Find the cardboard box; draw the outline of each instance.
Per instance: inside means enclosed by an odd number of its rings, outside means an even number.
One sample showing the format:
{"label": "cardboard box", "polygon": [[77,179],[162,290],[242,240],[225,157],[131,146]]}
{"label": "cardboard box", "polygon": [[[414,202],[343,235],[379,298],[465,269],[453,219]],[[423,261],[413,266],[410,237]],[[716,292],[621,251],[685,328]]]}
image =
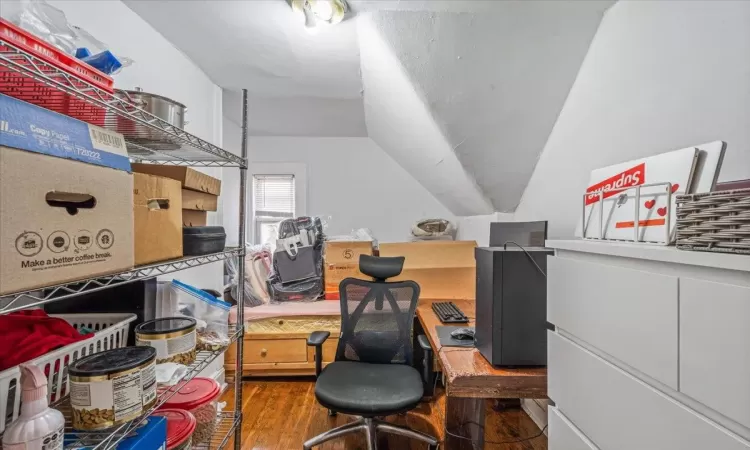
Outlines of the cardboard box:
{"label": "cardboard box", "polygon": [[207,225],[207,211],[199,211],[195,210],[183,209],[182,212],[182,225],[186,227],[205,226]]}
{"label": "cardboard box", "polygon": [[132,177],[123,136],[9,97],[2,95],[0,99],[0,215],[0,295],[131,269],[133,265]]}
{"label": "cardboard box", "polygon": [[373,255],[373,246],[371,241],[325,241],[324,262],[325,300],[339,300],[339,283],[344,279],[350,277],[369,280],[372,278],[366,276],[359,271],[359,256],[363,254],[368,255]]}
{"label": "cardboard box", "polygon": [[217,196],[200,192],[183,189],[182,192],[182,208],[187,210],[208,211],[216,211],[218,206],[218,198]]}
{"label": "cardboard box", "polygon": [[151,164],[133,163],[132,168],[133,172],[142,173],[165,177],[180,181],[184,189],[208,193],[217,196],[221,194],[221,180],[215,178],[188,167],[159,165]]}
{"label": "cardboard box", "polygon": [[476,264],[474,254],[474,250],[477,245],[475,241],[425,241],[421,242],[397,243],[383,243],[379,244],[380,256],[405,256],[404,270],[400,276],[388,280],[391,281],[412,280],[418,283],[421,289],[420,299],[452,300],[457,299],[475,299],[476,293]]}
{"label": "cardboard box", "polygon": [[134,263],[139,265],[183,257],[182,222],[182,194],[181,185],[178,181],[167,178],[138,173],[133,173],[133,180],[134,246]]}

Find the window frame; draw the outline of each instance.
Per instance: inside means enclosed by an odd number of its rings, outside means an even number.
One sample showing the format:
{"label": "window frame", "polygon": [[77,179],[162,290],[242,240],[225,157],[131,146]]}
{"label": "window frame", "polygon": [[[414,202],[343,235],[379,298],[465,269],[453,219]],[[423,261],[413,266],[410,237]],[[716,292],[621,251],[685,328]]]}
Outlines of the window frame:
{"label": "window frame", "polygon": [[254,245],[263,244],[258,242],[260,231],[260,225],[263,223],[268,223],[269,219],[262,219],[256,222],[255,211],[255,203],[254,180],[255,176],[266,175],[290,175],[294,176],[295,203],[294,208],[294,217],[307,215],[307,166],[303,163],[250,162],[248,188],[249,194],[246,201],[248,214],[248,220],[246,220],[246,234],[248,237],[248,242]]}

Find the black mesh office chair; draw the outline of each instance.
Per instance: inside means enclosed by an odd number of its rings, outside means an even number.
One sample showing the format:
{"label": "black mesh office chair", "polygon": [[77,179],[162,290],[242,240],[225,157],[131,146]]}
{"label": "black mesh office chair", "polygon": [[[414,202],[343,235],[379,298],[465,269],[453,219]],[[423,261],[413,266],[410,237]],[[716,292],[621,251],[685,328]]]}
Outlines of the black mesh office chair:
{"label": "black mesh office chair", "polygon": [[[400,274],[404,263],[404,257],[388,258],[362,255],[359,262],[361,272],[373,277],[376,281],[367,281],[351,278],[344,279],[339,285],[342,316],[341,332],[335,359],[322,371],[322,345],[331,333],[323,331],[312,332],[306,344],[315,347],[317,383],[314,390],[318,402],[332,412],[360,416],[358,420],[328,431],[305,442],[303,448],[308,450],[327,441],[355,432],[364,431],[369,450],[377,450],[376,432],[392,433],[423,441],[433,449],[438,449],[438,442],[434,437],[406,428],[387,423],[377,418],[406,412],[416,407],[424,394],[422,376],[413,366],[412,331],[415,312],[419,296],[419,285],[413,281],[389,282],[384,281]],[[430,348],[426,339],[419,339],[420,346]]]}

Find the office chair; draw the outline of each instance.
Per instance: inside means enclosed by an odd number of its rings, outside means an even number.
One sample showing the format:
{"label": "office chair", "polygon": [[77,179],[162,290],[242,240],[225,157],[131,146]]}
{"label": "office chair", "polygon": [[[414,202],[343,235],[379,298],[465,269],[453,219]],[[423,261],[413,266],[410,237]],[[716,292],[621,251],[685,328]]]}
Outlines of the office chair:
{"label": "office chair", "polygon": [[[335,360],[322,370],[322,345],[331,333],[324,331],[314,331],[308,339],[306,345],[315,347],[316,383],[315,390],[316,400],[333,414],[338,412],[359,417],[356,421],[328,431],[310,439],[303,444],[303,449],[308,450],[327,441],[355,432],[364,431],[368,450],[377,450],[376,432],[397,434],[425,442],[433,449],[438,449],[438,441],[432,436],[388,423],[377,418],[406,412],[416,408],[424,393],[421,373],[413,367],[412,328],[420,290],[419,285],[413,281],[387,282],[385,279],[400,275],[405,257],[377,257],[361,255],[359,262],[360,272],[374,278],[374,282],[350,278],[343,280],[339,286],[342,318],[341,329]],[[418,343],[429,352],[429,342],[421,335]]]}

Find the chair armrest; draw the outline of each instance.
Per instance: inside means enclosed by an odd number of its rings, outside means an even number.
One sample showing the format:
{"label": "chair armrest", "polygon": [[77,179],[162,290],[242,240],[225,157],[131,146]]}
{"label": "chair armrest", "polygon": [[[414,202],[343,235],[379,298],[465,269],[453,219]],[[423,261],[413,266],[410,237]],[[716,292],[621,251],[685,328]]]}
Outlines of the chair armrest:
{"label": "chair armrest", "polygon": [[330,331],[313,331],[307,339],[307,346],[319,346],[323,344],[327,340],[330,335]]}
{"label": "chair armrest", "polygon": [[315,346],[315,372],[316,378],[321,373],[322,369],[322,346],[327,339],[331,336],[329,331],[313,331],[307,339],[307,346]]}
{"label": "chair armrest", "polygon": [[434,393],[434,381],[435,375],[433,363],[433,351],[429,341],[426,335],[418,335],[417,338],[418,343],[422,350],[424,355],[422,365],[423,363],[423,374],[422,374],[425,384],[425,396],[431,397]]}
{"label": "chair armrest", "polygon": [[419,344],[422,349],[426,351],[432,351],[431,345],[426,335],[418,335],[417,338]]}

